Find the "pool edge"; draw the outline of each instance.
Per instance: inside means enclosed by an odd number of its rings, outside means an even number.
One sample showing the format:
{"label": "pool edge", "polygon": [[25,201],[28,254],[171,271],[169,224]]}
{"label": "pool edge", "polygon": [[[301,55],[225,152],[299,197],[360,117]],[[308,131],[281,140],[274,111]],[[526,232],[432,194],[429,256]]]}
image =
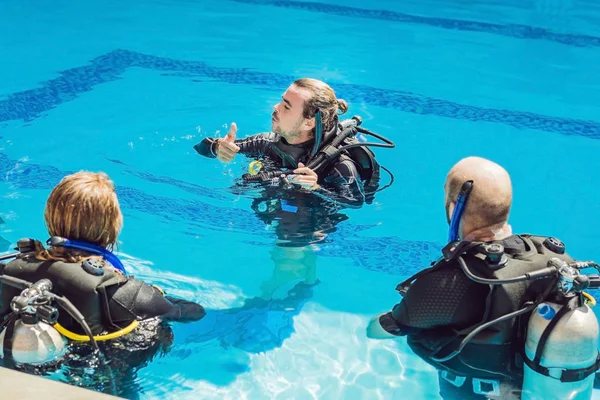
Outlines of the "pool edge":
{"label": "pool edge", "polygon": [[13,398],[21,400],[38,400],[42,398],[45,400],[78,400],[82,399],[91,400],[115,400],[121,398],[70,385],[65,383],[52,380],[18,371],[12,370],[4,367],[0,367],[0,381],[2,384],[2,394],[8,398]]}

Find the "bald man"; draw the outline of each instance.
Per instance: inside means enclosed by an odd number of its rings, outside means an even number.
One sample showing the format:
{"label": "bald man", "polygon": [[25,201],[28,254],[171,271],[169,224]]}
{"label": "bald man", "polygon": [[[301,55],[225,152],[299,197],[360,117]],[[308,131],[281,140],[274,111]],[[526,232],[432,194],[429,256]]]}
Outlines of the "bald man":
{"label": "bald man", "polygon": [[490,279],[504,279],[545,268],[550,258],[555,257],[570,262],[574,261],[564,251],[564,245],[556,239],[527,235],[514,235],[508,221],[512,200],[512,187],[509,175],[505,169],[490,160],[477,157],[468,157],[455,164],[448,173],[444,187],[446,216],[450,226],[449,243],[444,249],[441,259],[396,287],[404,299],[391,310],[373,319],[367,329],[367,336],[376,339],[406,336],[409,345],[416,354],[439,370],[440,393],[444,399],[520,399],[523,360],[517,355],[522,351],[524,331],[519,327],[526,326],[526,320],[511,319],[497,323],[475,335],[456,356],[462,340],[471,332],[482,324],[521,309],[526,301],[540,301],[556,288],[554,282],[549,278],[506,285],[490,285],[478,283],[468,277],[458,261],[463,260],[473,274]]}
{"label": "bald man", "polygon": [[511,226],[507,223],[512,202],[512,187],[510,177],[506,170],[497,164],[479,157],[468,157],[458,162],[448,173],[445,185],[445,204],[448,223],[450,223],[451,219],[461,187],[464,182],[471,181],[477,182],[471,191],[469,197],[469,206],[465,208],[459,234],[464,240],[479,241],[502,240],[512,235]]}

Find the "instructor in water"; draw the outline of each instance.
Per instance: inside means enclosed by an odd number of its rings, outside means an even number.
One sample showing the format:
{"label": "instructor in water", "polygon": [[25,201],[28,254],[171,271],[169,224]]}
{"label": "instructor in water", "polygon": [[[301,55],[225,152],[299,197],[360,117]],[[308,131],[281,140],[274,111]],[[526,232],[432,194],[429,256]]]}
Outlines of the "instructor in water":
{"label": "instructor in water", "polygon": [[[346,101],[337,98],[333,89],[324,82],[309,78],[302,78],[293,82],[282,95],[281,101],[274,106],[271,118],[271,132],[258,134],[242,139],[236,139],[237,127],[234,122],[225,138],[206,138],[193,147],[201,155],[230,163],[238,152],[252,158],[265,158],[271,169],[293,168],[293,174],[286,177],[289,182],[301,189],[333,199],[350,206],[361,206],[365,201],[370,202],[372,193],[378,186],[379,178],[379,165],[375,160],[374,154],[366,146],[358,145],[333,157],[322,170],[316,171],[306,165],[336,134],[343,130],[337,117],[349,110]],[[393,147],[393,143],[388,144],[382,147]]]}

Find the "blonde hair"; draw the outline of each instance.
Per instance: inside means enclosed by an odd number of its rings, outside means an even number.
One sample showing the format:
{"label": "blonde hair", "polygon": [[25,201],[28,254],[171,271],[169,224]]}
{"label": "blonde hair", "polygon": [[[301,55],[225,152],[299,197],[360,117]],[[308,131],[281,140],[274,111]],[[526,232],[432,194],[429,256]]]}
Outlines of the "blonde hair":
{"label": "blonde hair", "polygon": [[309,99],[305,100],[303,112],[304,118],[313,118],[318,109],[321,113],[322,122],[324,131],[330,131],[334,126],[337,115],[343,114],[349,109],[346,101],[342,99],[337,99],[334,90],[324,82],[310,78],[302,78],[295,81],[294,85],[300,88],[306,89],[313,94]]}
{"label": "blonde hair", "polygon": [[[93,172],[81,171],[64,177],[52,191],[47,201],[44,216],[46,225],[50,236],[59,236],[67,239],[85,241],[112,250],[116,243],[118,235],[122,228],[123,220],[113,181],[103,172]],[[36,258],[44,260],[58,260],[72,262],[77,262],[91,257],[82,252],[58,248],[51,248],[47,250],[37,247]]]}

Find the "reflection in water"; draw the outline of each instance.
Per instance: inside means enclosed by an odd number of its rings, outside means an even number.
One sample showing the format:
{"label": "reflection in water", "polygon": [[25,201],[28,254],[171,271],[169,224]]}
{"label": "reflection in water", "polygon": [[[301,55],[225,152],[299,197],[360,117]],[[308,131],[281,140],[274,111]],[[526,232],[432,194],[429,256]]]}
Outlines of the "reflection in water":
{"label": "reflection in water", "polygon": [[317,256],[313,245],[302,247],[287,247],[275,246],[269,251],[274,264],[272,276],[267,280],[261,284],[260,288],[263,299],[267,300],[271,299],[278,290],[291,282],[298,280],[307,285],[315,285],[317,282]]}
{"label": "reflection in water", "polygon": [[284,190],[267,186],[252,203],[252,207],[258,218],[262,221],[275,233],[277,238],[269,252],[274,266],[272,276],[260,285],[261,296],[247,299],[241,307],[222,310],[207,310],[207,315],[199,326],[200,331],[187,337],[186,343],[198,343],[216,339],[223,348],[233,347],[253,353],[265,352],[281,346],[285,339],[289,338],[294,331],[294,317],[299,314],[303,306],[312,298],[314,289],[319,282],[317,275],[317,255],[318,245],[326,240],[329,233],[337,231],[336,225],[349,218],[344,214],[339,213],[340,207],[310,193]]}
{"label": "reflection in water", "polygon": [[266,299],[261,297],[248,298],[241,307],[223,310],[209,310],[204,322],[198,326],[199,332],[191,335],[186,339],[186,343],[198,343],[216,339],[223,348],[234,347],[252,353],[261,353],[280,347],[285,339],[289,338],[294,331],[292,318],[298,315],[305,303],[312,297],[315,284],[308,284],[304,282],[299,282],[290,289],[282,299]]}
{"label": "reflection in water", "polygon": [[331,202],[311,193],[295,190],[285,190],[278,187],[266,187],[260,192],[258,197],[253,200],[251,207],[258,219],[267,225],[268,229],[274,232],[277,238],[277,245],[288,247],[303,247],[324,242],[329,234],[336,232],[339,223],[348,219],[348,215],[338,212],[342,209],[341,205]]}

